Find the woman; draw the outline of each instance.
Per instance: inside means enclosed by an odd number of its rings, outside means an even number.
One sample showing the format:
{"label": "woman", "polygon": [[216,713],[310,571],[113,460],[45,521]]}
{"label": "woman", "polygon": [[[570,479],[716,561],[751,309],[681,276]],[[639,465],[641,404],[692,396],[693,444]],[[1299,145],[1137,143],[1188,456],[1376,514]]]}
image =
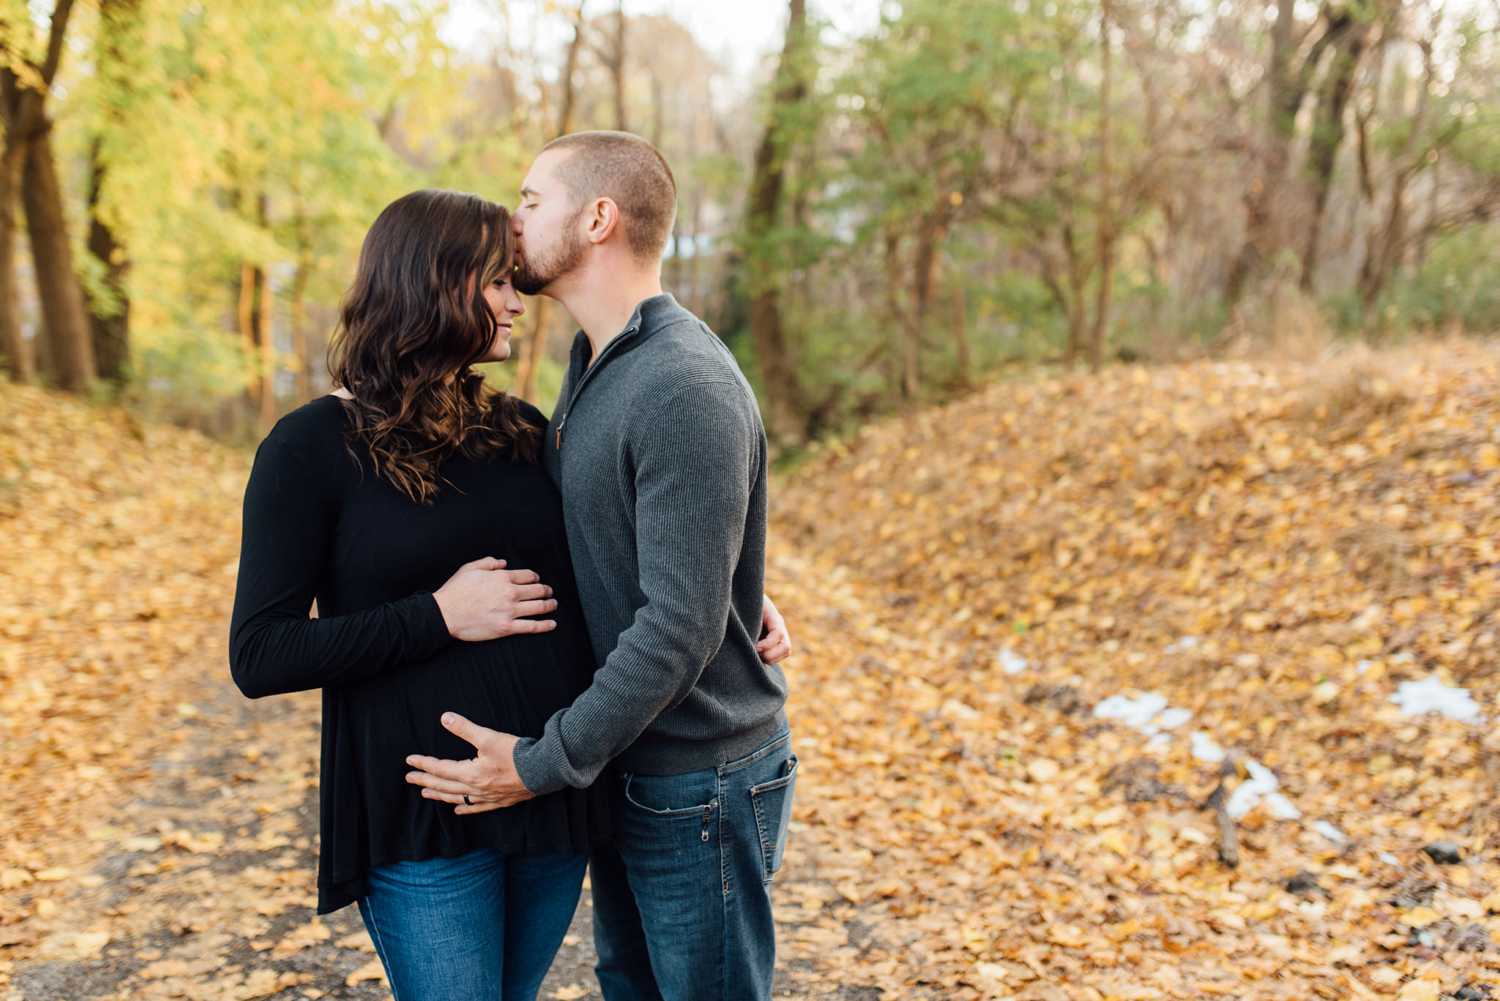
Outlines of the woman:
{"label": "woman", "polygon": [[[388,205],[367,234],[336,337],[331,373],[340,390],[295,410],[277,423],[258,450],[245,497],[242,551],[230,639],[233,679],[250,698],[321,687],[323,706],[318,914],[356,902],[399,1001],[534,998],[577,907],[589,846],[609,834],[611,821],[603,789],[567,790],[502,810],[462,817],[405,783],[405,755],[418,746],[458,759],[469,749],[439,724],[443,711],[457,708],[482,725],[531,736],[588,686],[594,664],[568,559],[559,497],[536,459],[545,418],[534,407],[507,395],[488,396],[473,364],[507,359],[512,325],[525,309],[511,284],[511,230],[505,209],[470,194],[420,190]],[[779,633],[763,645],[783,647]]]}

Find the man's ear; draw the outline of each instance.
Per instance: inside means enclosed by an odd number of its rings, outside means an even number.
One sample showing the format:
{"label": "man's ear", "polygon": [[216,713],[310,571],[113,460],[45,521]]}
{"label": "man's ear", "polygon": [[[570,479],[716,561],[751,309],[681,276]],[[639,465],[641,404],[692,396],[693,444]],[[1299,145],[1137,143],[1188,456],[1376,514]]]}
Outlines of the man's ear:
{"label": "man's ear", "polygon": [[591,243],[600,244],[610,238],[620,224],[620,212],[618,206],[611,198],[596,198],[588,219],[587,237]]}

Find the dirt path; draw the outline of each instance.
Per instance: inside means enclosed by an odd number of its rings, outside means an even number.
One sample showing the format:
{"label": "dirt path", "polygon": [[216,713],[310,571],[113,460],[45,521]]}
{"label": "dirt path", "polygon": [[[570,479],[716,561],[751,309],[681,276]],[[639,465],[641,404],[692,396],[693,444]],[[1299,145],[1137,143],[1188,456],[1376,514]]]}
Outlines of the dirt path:
{"label": "dirt path", "polygon": [[[32,912],[28,920],[0,929],[0,997],[8,1001],[152,1001],[185,998],[195,1001],[253,1001],[260,998],[371,1001],[390,997],[357,911],[352,906],[320,920],[313,914],[317,816],[318,700],[313,694],[249,702],[211,662],[190,654],[169,675],[177,715],[142,740],[155,742],[132,783],[81,807],[83,838],[57,848],[38,878],[6,894],[13,906]],[[575,1001],[600,998],[594,977],[588,892],[539,997]],[[776,997],[874,998],[872,990],[828,984],[789,941]],[[790,931],[807,924],[806,904],[837,896],[808,878],[816,863],[793,850],[784,871],[783,895],[801,901]]]}
{"label": "dirt path", "polygon": [[[315,699],[304,697],[248,703],[227,685],[206,684],[202,701],[181,725],[187,738],[153,762],[137,798],[101,810],[96,821],[98,853],[76,889],[48,909],[61,917],[40,945],[64,957],[21,963],[12,971],[11,997],[28,1001],[179,998],[203,999],[302,998],[384,999],[390,995],[371,963],[374,956],[355,908],[348,908],[320,920],[313,915],[311,892],[315,860],[317,731]],[[596,998],[587,895],[542,992],[541,997]]]}

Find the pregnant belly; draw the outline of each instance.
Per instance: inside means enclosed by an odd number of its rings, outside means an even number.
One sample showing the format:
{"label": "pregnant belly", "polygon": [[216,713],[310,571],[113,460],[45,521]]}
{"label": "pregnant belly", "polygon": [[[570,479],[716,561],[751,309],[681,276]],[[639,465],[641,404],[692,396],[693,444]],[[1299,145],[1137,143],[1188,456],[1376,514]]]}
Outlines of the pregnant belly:
{"label": "pregnant belly", "polygon": [[587,686],[594,666],[587,648],[554,633],[543,636],[514,637],[483,643],[456,643],[433,660],[344,690],[344,721],[367,764],[403,769],[406,755],[417,753],[464,760],[475,755],[474,747],[443,728],[440,717],[450,710],[484,727],[524,737],[539,737],[548,718],[571,703]]}

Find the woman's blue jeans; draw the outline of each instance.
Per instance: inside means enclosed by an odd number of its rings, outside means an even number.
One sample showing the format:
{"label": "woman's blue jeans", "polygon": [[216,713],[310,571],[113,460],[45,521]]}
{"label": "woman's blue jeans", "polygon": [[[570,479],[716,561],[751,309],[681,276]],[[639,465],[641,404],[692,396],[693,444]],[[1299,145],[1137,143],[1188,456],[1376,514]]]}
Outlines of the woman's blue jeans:
{"label": "woman's blue jeans", "polygon": [[585,855],[515,856],[484,848],[459,857],[397,862],[371,871],[368,895],[358,901],[360,912],[390,982],[395,1001],[533,1001],[576,912],[586,865]]}

